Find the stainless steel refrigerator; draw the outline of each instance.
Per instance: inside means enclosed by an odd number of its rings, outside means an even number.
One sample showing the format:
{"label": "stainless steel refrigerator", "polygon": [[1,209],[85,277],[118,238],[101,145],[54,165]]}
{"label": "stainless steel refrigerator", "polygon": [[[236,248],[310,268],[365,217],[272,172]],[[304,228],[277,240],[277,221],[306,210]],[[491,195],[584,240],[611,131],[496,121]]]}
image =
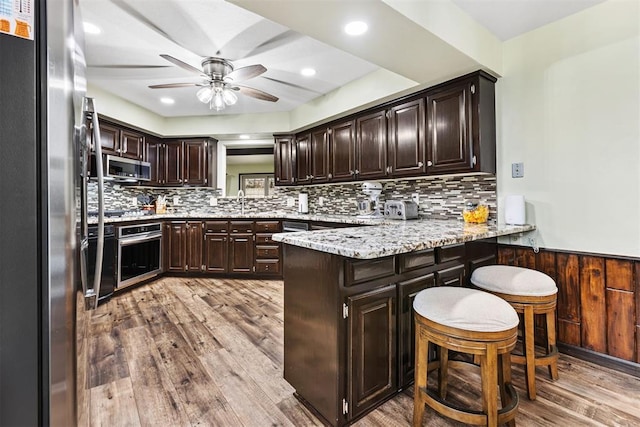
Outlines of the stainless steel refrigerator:
{"label": "stainless steel refrigerator", "polygon": [[78,8],[77,0],[0,0],[6,14],[14,7],[33,13],[33,25],[21,25],[20,32],[33,35],[33,40],[0,32],[0,426],[72,426],[76,424],[76,349],[75,342],[76,296],[79,280],[80,181],[77,177],[78,156],[74,140],[84,118],[80,107],[85,88],[83,46],[80,20],[75,14]]}

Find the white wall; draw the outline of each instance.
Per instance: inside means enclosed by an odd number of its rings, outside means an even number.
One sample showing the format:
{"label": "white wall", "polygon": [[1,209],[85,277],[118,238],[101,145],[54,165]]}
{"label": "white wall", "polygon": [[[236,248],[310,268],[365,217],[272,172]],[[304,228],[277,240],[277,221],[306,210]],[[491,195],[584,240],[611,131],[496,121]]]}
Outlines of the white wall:
{"label": "white wall", "polygon": [[[619,255],[640,256],[640,83],[639,2],[632,0],[613,0],[503,43],[504,74],[497,87],[498,121],[498,188],[499,204],[505,194],[524,194],[527,200],[527,219],[539,228],[533,235],[541,247]],[[511,162],[524,162],[524,178],[511,178]]]}

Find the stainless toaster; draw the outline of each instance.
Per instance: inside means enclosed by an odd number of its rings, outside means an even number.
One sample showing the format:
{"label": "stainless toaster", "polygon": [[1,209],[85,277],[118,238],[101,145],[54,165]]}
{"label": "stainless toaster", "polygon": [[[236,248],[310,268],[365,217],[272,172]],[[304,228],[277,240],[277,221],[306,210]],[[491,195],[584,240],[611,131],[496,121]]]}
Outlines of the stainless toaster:
{"label": "stainless toaster", "polygon": [[418,206],[415,202],[411,201],[387,201],[384,205],[384,217],[390,219],[406,220],[411,219],[418,219]]}

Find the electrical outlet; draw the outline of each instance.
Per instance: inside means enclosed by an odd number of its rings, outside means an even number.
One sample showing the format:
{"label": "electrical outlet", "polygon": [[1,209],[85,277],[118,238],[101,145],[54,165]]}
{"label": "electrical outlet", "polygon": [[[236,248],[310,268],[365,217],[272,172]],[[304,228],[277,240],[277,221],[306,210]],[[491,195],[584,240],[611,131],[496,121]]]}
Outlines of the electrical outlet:
{"label": "electrical outlet", "polygon": [[209,200],[209,205],[212,206],[217,206],[218,202],[217,204],[218,201],[216,197],[212,196]]}
{"label": "electrical outlet", "polygon": [[295,204],[295,199],[292,197],[288,197],[287,200],[287,206],[289,207],[293,207]]}
{"label": "electrical outlet", "polygon": [[324,204],[324,197],[318,197],[318,204],[319,206],[323,206]]}
{"label": "electrical outlet", "polygon": [[524,177],[524,163],[520,162],[521,163],[512,163],[512,178],[520,178]]}
{"label": "electrical outlet", "polygon": [[413,193],[411,196],[412,200],[418,205],[420,205],[420,200],[419,193]]}

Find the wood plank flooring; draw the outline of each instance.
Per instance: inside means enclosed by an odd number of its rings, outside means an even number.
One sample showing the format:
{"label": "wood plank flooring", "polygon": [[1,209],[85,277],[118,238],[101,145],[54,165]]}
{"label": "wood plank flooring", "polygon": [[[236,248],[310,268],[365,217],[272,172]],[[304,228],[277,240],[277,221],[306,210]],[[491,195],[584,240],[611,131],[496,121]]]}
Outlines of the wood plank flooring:
{"label": "wood plank flooring", "polygon": [[[323,425],[293,397],[294,390],[283,378],[283,282],[279,281],[185,278],[164,278],[116,296],[93,312],[84,312],[78,306],[78,417],[80,426],[318,426]],[[546,371],[539,367],[537,379],[537,401],[526,400],[524,374],[520,367],[514,366],[514,383],[521,397],[517,425],[525,426],[640,426],[640,379],[561,354],[559,366],[560,380],[551,382]],[[354,424],[360,426],[411,426],[413,406],[412,390],[406,390]],[[453,371],[449,395],[459,395],[463,401],[479,401],[479,375],[476,370]],[[442,418],[427,408],[423,425],[436,426],[457,426],[461,424]]]}

